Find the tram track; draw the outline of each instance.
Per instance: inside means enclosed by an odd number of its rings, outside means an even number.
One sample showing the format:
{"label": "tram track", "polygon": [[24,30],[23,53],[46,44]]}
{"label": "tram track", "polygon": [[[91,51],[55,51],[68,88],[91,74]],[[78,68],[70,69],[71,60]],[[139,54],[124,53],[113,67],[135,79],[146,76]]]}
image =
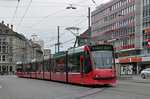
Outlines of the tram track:
{"label": "tram track", "polygon": [[[101,90],[100,90],[100,88],[94,88],[90,90],[90,91],[92,91],[92,93],[89,93],[89,91],[85,92],[86,94],[83,95],[81,94],[80,96],[77,96],[71,99],[82,99],[82,98],[86,98],[86,97],[93,96],[93,95],[99,94],[107,90],[107,91],[114,91],[118,93],[118,92],[126,93],[126,94],[135,94],[135,95],[147,96],[150,97],[150,94],[147,92],[147,93],[143,93],[142,90],[141,91],[138,91],[136,90],[134,91],[133,90],[131,91],[131,90],[126,90],[126,89],[121,90],[115,87],[108,87]],[[133,86],[133,85],[130,85],[130,84],[120,84],[120,85],[129,85],[129,86]],[[134,86],[138,87],[138,85],[134,85]],[[90,97],[89,99],[91,99]],[[140,86],[141,87],[141,86]],[[131,87],[132,88],[132,87]],[[92,91],[93,90],[93,91]]]}
{"label": "tram track", "polygon": [[101,87],[103,88],[92,88],[89,90],[85,92],[83,92],[79,94],[73,95],[69,95],[64,97],[56,98],[57,99],[80,99],[88,97],[93,95],[98,94],[102,92],[103,92],[109,88],[110,87],[105,88]]}
{"label": "tram track", "polygon": [[[124,86],[128,86],[130,87],[129,88],[130,89],[127,89],[121,88],[123,90],[120,90],[120,88],[115,88],[109,88],[109,91],[124,92],[122,93],[132,94],[136,94],[146,96],[150,96],[150,95],[147,91],[147,93],[142,93],[143,91],[141,88],[144,86],[139,84],[142,82],[137,82],[133,81],[132,85],[130,82],[130,84],[126,83],[119,84],[117,85]],[[136,90],[133,90],[131,92],[130,88],[133,89],[132,88],[136,88]],[[131,88],[130,85],[131,86],[132,86]],[[150,88],[149,86],[146,87],[149,87]],[[132,81],[131,80],[131,82],[132,82]],[[138,85],[137,86],[137,84],[138,84]],[[135,86],[136,87],[134,87],[134,86]]]}
{"label": "tram track", "polygon": [[[73,98],[74,99],[79,99],[83,98],[97,94],[101,93],[102,92],[103,92],[108,89],[108,88],[108,87],[101,90],[99,90],[95,92],[81,96]],[[97,89],[99,88],[94,88]],[[87,93],[87,92],[86,91],[86,93]]]}
{"label": "tram track", "polygon": [[150,96],[150,94],[146,94],[137,92],[130,91],[126,90],[128,91],[116,89],[108,89],[111,91],[124,92],[124,93],[135,94],[147,96]]}
{"label": "tram track", "polygon": [[[87,98],[90,97],[91,97],[97,94],[100,94],[105,91],[109,91],[114,93],[114,94],[119,92],[124,93],[127,95],[128,94],[132,94],[132,95],[136,94],[134,95],[145,96],[150,97],[150,95],[147,91],[146,93],[142,91],[141,87],[144,87],[142,86],[136,85],[135,82],[134,83],[135,85],[134,85],[130,83],[129,84],[125,83],[119,84],[115,87],[114,85],[114,87],[108,86],[110,87],[106,87],[96,88],[96,87],[89,90],[85,92],[78,94],[80,95],[75,94],[77,95],[72,95],[72,97],[59,98],[62,99],[87,99],[85,98],[89,99],[93,99],[91,98]],[[130,87],[128,88],[130,89],[124,87],[125,86],[129,86]],[[122,87],[121,89],[117,87]],[[134,90],[133,91],[134,88],[138,88]],[[139,82],[136,83],[139,84]],[[131,91],[130,88],[132,89]],[[131,86],[132,86],[131,88],[130,85]],[[140,90],[141,88],[141,92]],[[132,88],[133,87],[133,89]]]}

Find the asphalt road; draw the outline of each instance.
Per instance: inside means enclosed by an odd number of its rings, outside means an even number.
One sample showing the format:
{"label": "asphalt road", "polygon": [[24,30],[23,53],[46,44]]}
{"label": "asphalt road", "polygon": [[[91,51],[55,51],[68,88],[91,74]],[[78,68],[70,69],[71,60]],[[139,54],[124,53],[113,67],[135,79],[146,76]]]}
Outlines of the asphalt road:
{"label": "asphalt road", "polygon": [[19,78],[15,76],[0,76],[0,99],[150,99],[150,79],[146,80],[139,79],[133,80],[122,80],[116,82],[118,83],[113,85],[106,87],[108,86],[84,86],[68,84],[55,82],[42,80],[32,79],[23,78]]}

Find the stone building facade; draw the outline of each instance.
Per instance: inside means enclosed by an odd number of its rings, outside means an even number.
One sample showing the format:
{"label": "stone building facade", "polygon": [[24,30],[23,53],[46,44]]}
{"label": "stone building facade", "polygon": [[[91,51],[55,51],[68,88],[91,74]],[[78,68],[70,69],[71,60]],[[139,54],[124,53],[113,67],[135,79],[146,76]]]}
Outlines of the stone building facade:
{"label": "stone building facade", "polygon": [[16,68],[15,68],[17,60],[18,61],[23,61],[29,59],[31,59],[42,56],[43,54],[42,49],[41,51],[41,46],[37,44],[35,44],[30,40],[28,39],[24,36],[20,34],[13,31],[13,27],[12,24],[10,29],[8,24],[7,27],[2,20],[2,23],[0,23],[0,74],[5,74],[3,73],[9,74],[13,74],[13,72],[14,72]]}
{"label": "stone building facade", "polygon": [[51,50],[49,49],[44,49],[44,56],[52,55],[51,54]]}

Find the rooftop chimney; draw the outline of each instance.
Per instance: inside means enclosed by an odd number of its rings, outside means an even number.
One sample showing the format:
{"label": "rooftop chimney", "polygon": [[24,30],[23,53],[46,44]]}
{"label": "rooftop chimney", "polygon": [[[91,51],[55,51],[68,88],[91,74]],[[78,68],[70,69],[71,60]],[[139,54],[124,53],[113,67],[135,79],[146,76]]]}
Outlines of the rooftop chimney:
{"label": "rooftop chimney", "polygon": [[4,25],[4,21],[2,21],[3,26]]}
{"label": "rooftop chimney", "polygon": [[13,30],[13,25],[11,25],[11,30]]}
{"label": "rooftop chimney", "polygon": [[9,24],[7,24],[8,29],[9,28]]}

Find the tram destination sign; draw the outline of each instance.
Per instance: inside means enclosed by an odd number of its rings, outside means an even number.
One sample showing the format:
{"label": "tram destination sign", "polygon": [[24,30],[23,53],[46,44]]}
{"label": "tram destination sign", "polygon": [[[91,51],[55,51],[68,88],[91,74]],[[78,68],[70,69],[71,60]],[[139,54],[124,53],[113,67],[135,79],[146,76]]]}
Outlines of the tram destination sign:
{"label": "tram destination sign", "polygon": [[104,50],[108,50],[112,51],[113,50],[113,46],[103,45],[96,45],[98,46],[93,46],[91,47],[91,51],[95,51]]}

